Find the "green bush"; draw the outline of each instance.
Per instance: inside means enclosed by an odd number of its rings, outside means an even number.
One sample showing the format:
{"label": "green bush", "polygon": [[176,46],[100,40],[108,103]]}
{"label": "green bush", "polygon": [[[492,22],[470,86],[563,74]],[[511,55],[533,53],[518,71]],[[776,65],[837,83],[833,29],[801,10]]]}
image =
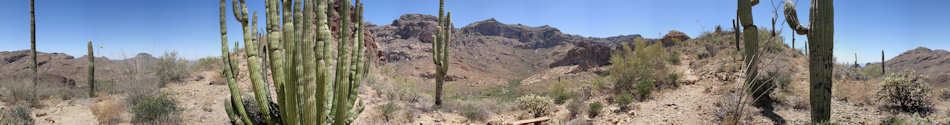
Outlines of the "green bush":
{"label": "green bush", "polygon": [[560,82],[556,82],[553,84],[548,92],[551,97],[554,97],[554,103],[557,104],[562,104],[567,100],[571,98],[575,95],[573,89],[571,89],[567,82],[559,81]]}
{"label": "green bush", "polygon": [[603,109],[603,105],[599,102],[594,102],[589,104],[589,110],[588,108],[589,117],[593,118],[599,115],[600,111]]}
{"label": "green bush", "polygon": [[577,116],[577,115],[582,113],[583,111],[584,106],[582,101],[578,100],[574,100],[574,101],[569,102],[566,107],[570,113],[569,116],[571,118],[573,118]]}
{"label": "green bush", "polygon": [[925,118],[916,113],[915,113],[911,115],[907,115],[903,114],[889,116],[884,119],[881,121],[881,125],[931,125],[937,123],[932,119]]}
{"label": "green bush", "polygon": [[669,81],[670,80],[674,86],[678,86],[678,81],[681,76],[679,73],[672,72],[674,73],[670,73],[668,76]]}
{"label": "green bush", "polygon": [[168,83],[173,82],[177,82],[181,81],[188,76],[190,72],[187,61],[183,58],[178,56],[178,53],[173,51],[174,52],[166,52],[161,56],[159,58],[152,69],[154,70],[156,74],[159,78],[159,82],[161,86],[163,86]]}
{"label": "green bush", "polygon": [[479,107],[471,103],[467,103],[462,106],[460,110],[461,115],[471,120],[478,121],[483,121],[487,119],[489,115],[489,113],[486,109],[482,109],[485,107]]}
{"label": "green bush", "polygon": [[533,115],[533,117],[539,117],[547,115],[553,112],[554,106],[553,100],[547,97],[530,94],[518,98],[517,101],[519,107],[524,110],[528,110],[529,113]]}
{"label": "green bush", "polygon": [[134,115],[133,122],[138,123],[145,123],[155,121],[157,120],[174,119],[179,111],[179,108],[176,100],[166,94],[162,94],[155,96],[150,96],[145,98],[139,103],[135,104],[132,108],[131,113]]}
{"label": "green bush", "polygon": [[400,110],[400,107],[398,105],[394,104],[391,102],[384,104],[379,106],[378,108],[382,111],[382,114],[386,121],[388,121],[392,118],[393,114],[394,113],[399,110]]}
{"label": "green bush", "polygon": [[628,111],[629,108],[628,105],[633,102],[633,98],[630,94],[625,91],[621,91],[620,93],[615,96],[614,97],[616,101],[619,106],[621,111]]}
{"label": "green bush", "polygon": [[653,83],[653,81],[642,81],[637,84],[637,91],[639,99],[640,100],[644,100],[649,98],[651,93],[655,86]]}
{"label": "green bush", "polygon": [[881,64],[879,63],[875,63],[877,64],[870,64],[858,70],[860,74],[870,79],[873,78],[879,78],[883,76]]}
{"label": "green bush", "polygon": [[32,125],[34,122],[34,120],[31,115],[32,115],[32,109],[26,106],[18,105],[16,106],[15,106],[11,109],[3,109],[3,107],[0,107],[0,118],[0,122],[2,122],[2,124],[23,125]]}
{"label": "green bush", "polygon": [[669,56],[660,42],[647,46],[646,41],[642,39],[638,39],[634,41],[635,45],[635,49],[631,48],[628,43],[623,43],[620,49],[612,53],[609,61],[613,64],[608,69],[610,76],[614,79],[616,83],[614,88],[619,91],[631,89],[636,83],[644,81],[656,81],[664,79],[668,73],[665,63]]}
{"label": "green bush", "polygon": [[680,64],[681,59],[680,58],[680,54],[675,52],[673,52],[671,56],[668,59],[668,61],[672,64]]}
{"label": "green bush", "polygon": [[883,101],[889,104],[896,106],[904,111],[913,112],[928,111],[931,107],[932,103],[930,100],[932,97],[931,91],[932,89],[929,84],[924,81],[919,75],[912,71],[901,73],[895,73],[887,76],[878,91],[877,96]]}

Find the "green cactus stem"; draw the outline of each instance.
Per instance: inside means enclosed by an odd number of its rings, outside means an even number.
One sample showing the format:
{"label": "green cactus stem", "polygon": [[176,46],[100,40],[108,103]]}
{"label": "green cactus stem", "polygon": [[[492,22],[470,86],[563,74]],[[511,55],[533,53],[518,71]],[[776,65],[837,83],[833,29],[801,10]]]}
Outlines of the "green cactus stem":
{"label": "green cactus stem", "polygon": [[[758,45],[759,36],[757,27],[753,23],[752,10],[751,12],[752,7],[757,3],[757,0],[738,0],[738,14],[740,19],[739,21],[744,30],[744,35],[743,35],[745,47],[745,54],[744,58],[745,62],[744,64],[748,64],[745,76],[747,81],[752,80],[758,75],[758,68],[757,64],[759,59],[754,59],[757,57]],[[755,84],[755,82],[744,82],[747,83],[751,83]],[[753,95],[757,97],[762,95]],[[751,93],[756,93],[755,91]]]}
{"label": "green cactus stem", "polygon": [[433,62],[436,67],[436,80],[435,105],[438,107],[442,105],[443,85],[444,87],[445,77],[449,63],[447,56],[449,55],[448,45],[451,41],[451,33],[452,29],[451,22],[451,12],[445,13],[444,6],[444,0],[440,0],[439,15],[439,28],[435,37],[436,41],[432,43],[432,52]]}
{"label": "green cactus stem", "polygon": [[220,8],[219,15],[220,19],[221,43],[222,60],[226,66],[224,68],[225,72],[225,76],[227,80],[231,96],[231,103],[225,108],[233,108],[238,115],[240,120],[236,119],[231,119],[237,121],[242,122],[247,125],[251,125],[250,117],[247,114],[244,106],[242,105],[243,101],[240,95],[241,95],[235,79],[236,72],[233,63],[231,63],[227,40],[227,33],[225,13],[226,13],[225,0],[220,0]]}
{"label": "green cactus stem", "polygon": [[270,106],[268,105],[270,101],[267,98],[268,94],[268,88],[263,82],[261,72],[260,62],[261,57],[259,57],[257,49],[257,45],[252,39],[253,36],[249,25],[246,4],[244,0],[233,0],[232,4],[234,12],[234,16],[242,25],[242,30],[244,31],[245,51],[248,64],[248,69],[250,73],[250,78],[253,88],[255,97],[259,105],[260,110],[268,124],[271,125],[275,124],[273,119],[270,115]]}
{"label": "green cactus stem", "polygon": [[[31,36],[30,35],[31,43],[31,47],[30,52],[31,62],[30,67],[32,72],[32,76],[33,90],[37,90],[36,89],[38,78],[38,68],[36,45],[36,36],[35,9],[35,2],[34,0],[30,0],[30,28]],[[36,91],[32,91],[31,96],[34,96],[31,98],[31,102],[35,102],[36,96]]]}
{"label": "green cactus stem", "polygon": [[885,70],[886,68],[884,56],[884,51],[882,48],[881,55],[881,66],[882,76],[885,75],[886,75],[886,70]]}
{"label": "green cactus stem", "polygon": [[90,88],[89,92],[89,96],[91,97],[95,97],[95,78],[94,73],[95,71],[93,50],[92,41],[89,41],[87,45],[87,49],[88,67],[88,77],[87,79],[89,83]]}
{"label": "green cactus stem", "polygon": [[794,3],[790,1],[786,1],[784,7],[784,13],[789,26],[799,34],[803,35],[807,35],[809,42],[814,42],[807,46],[809,53],[810,102],[812,108],[811,113],[812,123],[821,123],[828,122],[831,116],[831,112],[832,78],[833,59],[834,35],[834,18],[833,0],[812,0],[812,4],[809,15],[810,26],[807,27],[799,23]]}

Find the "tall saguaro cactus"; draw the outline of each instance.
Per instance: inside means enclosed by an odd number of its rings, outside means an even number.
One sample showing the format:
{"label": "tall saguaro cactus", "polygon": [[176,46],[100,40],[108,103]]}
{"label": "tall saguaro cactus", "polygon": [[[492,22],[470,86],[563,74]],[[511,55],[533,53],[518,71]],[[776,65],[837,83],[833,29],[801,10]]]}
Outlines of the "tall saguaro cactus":
{"label": "tall saguaro cactus", "polygon": [[95,78],[94,74],[95,70],[94,61],[95,59],[93,51],[92,41],[89,41],[87,45],[88,68],[88,72],[87,79],[89,83],[90,88],[89,92],[89,96],[91,97],[95,97]]}
{"label": "tall saguaro cactus", "polygon": [[[743,36],[745,44],[745,53],[744,57],[745,63],[749,66],[746,71],[746,80],[754,80],[755,76],[758,74],[757,70],[758,58],[757,54],[758,48],[758,38],[759,36],[757,27],[753,23],[752,10],[752,6],[758,4],[758,0],[738,0],[738,9],[737,13],[739,16],[739,24],[744,28],[744,32]],[[753,82],[745,82],[748,83],[755,83]],[[754,96],[760,96],[759,94]]]}
{"label": "tall saguaro cactus", "polygon": [[[30,0],[30,23],[31,35],[30,40],[31,38],[31,49],[30,53],[31,57],[31,63],[30,67],[32,71],[32,77],[33,89],[36,90],[37,83],[38,79],[38,73],[36,45],[36,38],[35,17],[35,2],[34,0]],[[36,91],[32,91],[31,97],[32,96],[34,97],[30,99],[35,99],[36,97]]]}
{"label": "tall saguaro cactus", "polygon": [[833,61],[834,33],[834,17],[833,0],[812,0],[809,18],[810,23],[808,27],[801,25],[798,20],[797,13],[795,9],[795,4],[790,0],[785,2],[784,9],[784,13],[789,26],[799,34],[807,35],[808,41],[813,43],[807,45],[809,53],[810,102],[811,104],[811,117],[813,123],[820,123],[829,121],[831,114],[832,77]]}
{"label": "tall saguaro cactus", "polygon": [[448,46],[451,42],[452,38],[451,33],[453,29],[451,22],[451,12],[444,12],[444,0],[440,0],[439,15],[438,23],[439,23],[438,31],[435,37],[436,41],[432,43],[432,54],[433,62],[436,66],[436,82],[435,105],[440,107],[442,104],[442,99],[444,83],[445,81],[449,63],[448,56],[450,51]]}
{"label": "tall saguaro cactus", "polygon": [[882,76],[886,75],[886,70],[885,70],[886,68],[884,56],[884,51],[882,48],[881,55],[881,66]]}
{"label": "tall saguaro cactus", "polygon": [[[254,94],[267,123],[291,125],[301,124],[308,125],[332,123],[336,125],[347,124],[351,123],[362,110],[361,104],[357,104],[356,92],[361,82],[361,76],[366,73],[359,66],[366,65],[363,46],[362,4],[357,0],[356,7],[350,6],[349,0],[341,0],[336,2],[339,6],[338,15],[342,16],[341,26],[336,37],[332,36],[328,21],[329,0],[266,0],[266,23],[267,41],[265,54],[258,56],[257,45],[257,40],[248,38],[246,7],[243,0],[233,0],[235,17],[244,27],[245,42],[249,71],[249,76],[254,87]],[[240,93],[237,88],[234,77],[238,72],[229,61],[225,61],[228,67],[226,71],[229,78],[229,87],[232,91],[231,105],[227,107],[229,116],[235,124],[252,124],[240,100]],[[267,70],[272,72],[271,78],[276,91],[276,106],[271,105],[265,79]],[[330,41],[337,41],[337,62],[332,72],[328,61]],[[224,1],[222,0],[222,55],[227,56],[226,34],[224,26]],[[358,21],[355,32],[350,26],[352,17]],[[267,58],[269,65],[261,67],[259,58]],[[350,9],[355,9],[356,15],[349,14]],[[283,8],[283,14],[278,14],[278,8]]]}

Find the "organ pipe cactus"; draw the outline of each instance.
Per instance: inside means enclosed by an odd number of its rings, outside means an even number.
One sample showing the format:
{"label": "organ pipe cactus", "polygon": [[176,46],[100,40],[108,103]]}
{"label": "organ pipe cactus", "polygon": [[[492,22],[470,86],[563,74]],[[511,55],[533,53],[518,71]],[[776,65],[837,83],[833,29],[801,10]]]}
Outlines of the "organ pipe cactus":
{"label": "organ pipe cactus", "polygon": [[87,79],[89,83],[90,88],[89,92],[89,96],[91,97],[95,97],[95,79],[94,73],[95,71],[93,50],[92,41],[89,41],[87,45],[88,68],[88,74]]}
{"label": "organ pipe cactus", "polygon": [[804,26],[799,23],[795,8],[795,4],[791,1],[786,1],[784,5],[784,13],[789,26],[798,34],[807,35],[808,41],[813,43],[807,45],[809,53],[809,67],[810,89],[811,117],[813,123],[819,123],[828,122],[831,116],[832,75],[833,62],[834,22],[833,0],[812,0],[809,15],[810,26]]}
{"label": "organ pipe cactus", "polygon": [[234,109],[234,113],[229,113],[229,116],[238,116],[241,118],[235,119],[231,119],[233,123],[245,124],[249,125],[252,124],[243,104],[243,99],[239,96],[241,95],[235,79],[237,72],[235,66],[231,62],[229,49],[228,48],[225,15],[225,0],[220,0],[219,17],[220,15],[220,29],[221,33],[222,59],[225,65],[224,69],[226,78],[228,83],[229,90],[231,95],[230,103],[228,103],[232,105],[227,105],[226,109]]}
{"label": "organ pipe cactus", "polygon": [[[360,66],[367,65],[363,44],[362,5],[358,0],[355,7],[350,6],[348,0],[336,1],[340,6],[338,15],[343,16],[340,28],[336,37],[331,36],[327,13],[330,1],[324,0],[282,0],[266,0],[266,54],[258,55],[257,46],[257,39],[251,39],[247,22],[246,7],[243,0],[232,0],[236,19],[243,24],[245,36],[245,51],[249,65],[249,76],[254,87],[254,94],[267,123],[291,125],[302,124],[310,125],[315,124],[350,124],[363,109],[356,96],[358,87],[364,74]],[[222,48],[222,54],[225,58],[226,68],[232,98],[228,107],[228,116],[237,124],[252,124],[240,100],[240,95],[234,79],[238,72],[229,59],[227,51],[224,12],[224,0],[221,1]],[[334,40],[338,41],[338,49],[337,62],[333,72],[329,70],[329,42]],[[271,78],[276,91],[276,106],[270,104],[270,94],[263,74],[268,70],[272,73]],[[355,33],[351,35],[350,18],[355,18],[361,23],[357,23]],[[355,9],[357,17],[347,17],[350,9]],[[267,58],[268,65],[264,66],[260,65],[262,58]],[[278,15],[278,8],[283,8],[283,15]],[[329,87],[335,88],[328,92]]]}
{"label": "organ pipe cactus", "polygon": [[442,102],[442,96],[444,83],[446,78],[447,71],[449,63],[448,57],[449,53],[448,45],[452,41],[451,34],[452,30],[453,30],[451,22],[451,12],[444,12],[444,0],[440,0],[439,15],[438,21],[439,25],[437,33],[435,36],[435,40],[432,44],[432,52],[433,62],[436,66],[436,81],[435,104],[437,106],[441,106]]}

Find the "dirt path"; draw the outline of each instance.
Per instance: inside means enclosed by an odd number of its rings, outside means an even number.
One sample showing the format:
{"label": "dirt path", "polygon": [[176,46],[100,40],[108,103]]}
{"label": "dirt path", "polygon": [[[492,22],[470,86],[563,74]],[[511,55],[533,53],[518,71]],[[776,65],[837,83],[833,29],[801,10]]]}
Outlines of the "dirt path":
{"label": "dirt path", "polygon": [[36,109],[33,111],[35,118],[33,123],[40,125],[63,125],[67,124],[78,125],[92,125],[99,124],[92,112],[88,106],[95,103],[96,98],[85,98],[81,99],[60,101],[49,101],[47,107],[40,109]]}
{"label": "dirt path", "polygon": [[[661,123],[684,124],[715,124],[710,122],[715,120],[711,110],[715,106],[710,102],[714,102],[719,98],[709,94],[707,90],[714,82],[707,80],[702,80],[689,68],[690,60],[684,58],[680,65],[673,65],[672,70],[682,74],[680,82],[681,86],[676,89],[662,90],[654,93],[653,98],[644,102],[634,103],[631,105],[633,110],[619,113],[613,112],[609,112],[604,118],[607,123],[594,123],[597,124],[654,124]],[[694,84],[683,84],[685,83],[696,83]]]}
{"label": "dirt path", "polygon": [[229,120],[225,114],[223,101],[229,97],[228,89],[226,85],[210,85],[211,79],[215,72],[211,71],[202,72],[197,74],[202,77],[201,79],[191,80],[178,84],[170,84],[164,89],[173,93],[175,98],[178,100],[180,108],[183,110],[181,115],[183,124],[202,124],[217,125],[228,124]]}

